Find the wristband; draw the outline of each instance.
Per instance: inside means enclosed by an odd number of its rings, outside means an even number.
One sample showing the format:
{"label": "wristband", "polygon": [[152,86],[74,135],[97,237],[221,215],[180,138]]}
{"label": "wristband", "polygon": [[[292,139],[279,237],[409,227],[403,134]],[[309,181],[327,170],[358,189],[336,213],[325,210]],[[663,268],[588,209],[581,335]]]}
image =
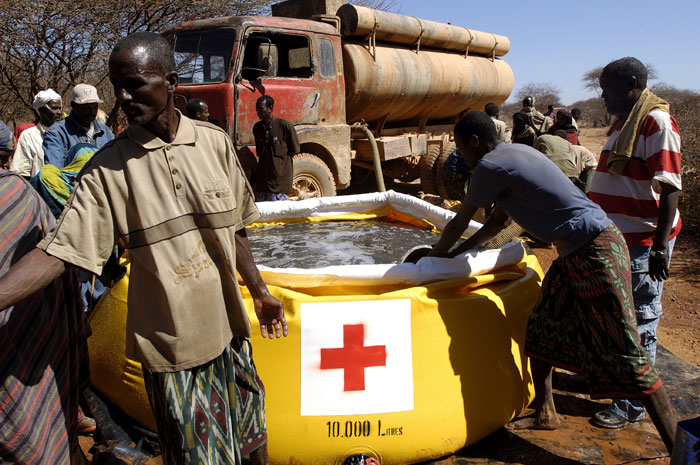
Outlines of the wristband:
{"label": "wristband", "polygon": [[650,257],[655,258],[667,258],[667,252],[662,250],[650,250],[649,255]]}

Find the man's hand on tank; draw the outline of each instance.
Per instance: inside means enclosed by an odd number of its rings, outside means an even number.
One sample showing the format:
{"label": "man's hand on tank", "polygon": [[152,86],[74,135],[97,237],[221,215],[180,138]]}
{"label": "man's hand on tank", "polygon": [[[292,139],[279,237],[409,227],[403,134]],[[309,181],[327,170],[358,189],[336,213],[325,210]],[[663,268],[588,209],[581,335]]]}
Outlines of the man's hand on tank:
{"label": "man's hand on tank", "polygon": [[288,335],[288,325],[285,318],[283,305],[279,300],[268,294],[254,299],[254,308],[259,321],[261,333],[262,337],[271,339],[285,337]]}

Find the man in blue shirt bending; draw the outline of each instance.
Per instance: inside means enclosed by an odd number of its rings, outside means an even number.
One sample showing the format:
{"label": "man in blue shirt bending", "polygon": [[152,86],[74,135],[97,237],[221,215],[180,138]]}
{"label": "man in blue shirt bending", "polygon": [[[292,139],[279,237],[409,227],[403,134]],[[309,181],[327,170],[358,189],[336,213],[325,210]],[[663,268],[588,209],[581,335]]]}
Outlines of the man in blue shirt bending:
{"label": "man in blue shirt bending", "polygon": [[[529,319],[526,332],[525,352],[530,358],[535,394],[534,415],[509,423],[508,429],[556,429],[560,422],[554,404],[551,381],[553,365],[584,374],[592,398],[629,397],[639,398],[647,409],[668,450],[672,450],[676,424],[668,395],[646,352],[642,347],[637,329],[632,294],[629,253],[623,237],[599,206],[590,201],[544,154],[522,144],[506,144],[498,141],[495,125],[485,113],[472,112],[460,120],[454,128],[455,141],[466,164],[473,169],[468,190],[458,213],[445,227],[440,239],[428,255],[452,257],[489,240],[503,228],[509,217],[541,242],[553,242],[558,248],[559,258],[553,262],[544,278],[539,299]],[[493,212],[479,231],[453,249],[478,208],[496,205]]]}

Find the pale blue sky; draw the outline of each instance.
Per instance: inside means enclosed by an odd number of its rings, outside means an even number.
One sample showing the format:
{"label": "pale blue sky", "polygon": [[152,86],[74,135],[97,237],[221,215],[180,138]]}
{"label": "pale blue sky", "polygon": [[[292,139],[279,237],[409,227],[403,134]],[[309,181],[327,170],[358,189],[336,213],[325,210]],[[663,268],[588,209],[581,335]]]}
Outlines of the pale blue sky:
{"label": "pale blue sky", "polygon": [[396,0],[400,13],[425,19],[443,22],[507,36],[511,42],[511,50],[504,58],[512,67],[515,77],[514,93],[527,82],[550,82],[561,90],[562,103],[567,105],[581,99],[595,97],[594,93],[584,90],[581,76],[587,71],[624,56],[633,56],[655,67],[660,81],[685,89],[700,90],[700,0],[582,0],[567,2],[547,1],[479,0]]}

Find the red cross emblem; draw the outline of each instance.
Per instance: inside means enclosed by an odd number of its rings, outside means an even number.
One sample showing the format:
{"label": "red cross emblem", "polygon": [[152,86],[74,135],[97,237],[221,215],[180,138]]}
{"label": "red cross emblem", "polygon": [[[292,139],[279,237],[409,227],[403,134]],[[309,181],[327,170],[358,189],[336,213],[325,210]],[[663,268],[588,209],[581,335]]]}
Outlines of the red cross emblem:
{"label": "red cross emblem", "polygon": [[365,368],[372,366],[386,366],[386,346],[364,346],[364,324],[356,324],[352,325],[343,325],[343,348],[322,348],[320,369],[344,369],[344,391],[365,391]]}

